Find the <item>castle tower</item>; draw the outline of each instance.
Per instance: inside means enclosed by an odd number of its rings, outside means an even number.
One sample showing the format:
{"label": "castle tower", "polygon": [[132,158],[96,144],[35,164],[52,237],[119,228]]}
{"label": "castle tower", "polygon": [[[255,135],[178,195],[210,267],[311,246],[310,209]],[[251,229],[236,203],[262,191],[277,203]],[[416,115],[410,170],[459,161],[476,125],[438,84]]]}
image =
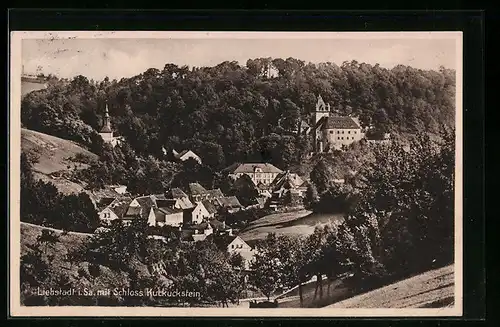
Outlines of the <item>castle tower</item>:
{"label": "castle tower", "polygon": [[316,126],[316,125],[321,118],[325,117],[329,117],[330,109],[330,105],[327,106],[321,96],[322,95],[319,95],[314,114],[314,126]]}

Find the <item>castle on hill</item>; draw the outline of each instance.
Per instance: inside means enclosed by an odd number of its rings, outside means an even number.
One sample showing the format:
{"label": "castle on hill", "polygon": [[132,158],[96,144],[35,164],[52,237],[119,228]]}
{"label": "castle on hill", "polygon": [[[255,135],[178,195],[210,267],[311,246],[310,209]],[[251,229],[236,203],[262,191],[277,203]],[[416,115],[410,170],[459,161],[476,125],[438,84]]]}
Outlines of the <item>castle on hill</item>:
{"label": "castle on hill", "polygon": [[314,152],[327,152],[333,150],[340,150],[343,146],[347,146],[354,142],[361,140],[364,136],[362,129],[357,119],[349,116],[342,116],[334,115],[331,110],[330,104],[326,104],[319,94],[314,112],[312,113],[311,122],[312,127],[311,132],[313,136],[313,144]]}

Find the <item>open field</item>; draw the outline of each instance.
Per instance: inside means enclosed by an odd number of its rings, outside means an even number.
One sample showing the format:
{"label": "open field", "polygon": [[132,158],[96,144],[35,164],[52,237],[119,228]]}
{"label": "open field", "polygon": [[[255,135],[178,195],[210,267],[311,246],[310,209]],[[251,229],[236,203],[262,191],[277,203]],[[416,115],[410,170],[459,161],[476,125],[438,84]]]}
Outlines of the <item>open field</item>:
{"label": "open field", "polygon": [[453,306],[454,302],[454,266],[450,265],[445,267],[427,272],[357,296],[351,298],[328,306],[325,308],[432,308]]}
{"label": "open field", "polygon": [[274,232],[278,235],[287,235],[294,236],[309,235],[313,233],[316,226],[320,226],[328,224],[328,223],[338,221],[342,219],[342,214],[316,214],[306,210],[299,210],[301,211],[274,214],[263,217],[249,224],[249,226],[243,230],[239,236],[246,241],[251,243],[264,238],[270,233]]}
{"label": "open field", "polygon": [[63,177],[57,177],[49,175],[56,172],[63,172],[75,169],[84,169],[88,164],[71,162],[69,158],[74,156],[79,153],[94,159],[98,158],[96,155],[78,145],[74,142],[62,139],[57,137],[26,129],[21,129],[21,148],[24,153],[35,153],[38,157],[38,161],[33,168],[35,177],[44,181],[53,183],[57,187],[59,191],[65,194],[79,193],[85,190],[82,184],[71,181]]}
{"label": "open field", "polygon": [[[37,172],[45,174],[49,174],[60,171],[68,170],[68,165],[73,166],[73,163],[67,159],[73,157],[77,154],[80,153],[96,160],[98,156],[94,154],[78,145],[74,142],[70,141],[46,134],[26,129],[21,129],[21,145],[22,151],[36,153],[39,157],[38,163],[35,164],[33,168]],[[85,166],[83,163],[82,168]]]}

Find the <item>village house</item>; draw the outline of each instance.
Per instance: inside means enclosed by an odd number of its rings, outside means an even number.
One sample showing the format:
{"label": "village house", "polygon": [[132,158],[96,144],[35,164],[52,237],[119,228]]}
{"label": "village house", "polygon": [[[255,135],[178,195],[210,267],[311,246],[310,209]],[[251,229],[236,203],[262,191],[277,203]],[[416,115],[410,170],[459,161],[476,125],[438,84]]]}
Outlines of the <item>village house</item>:
{"label": "village house", "polygon": [[116,199],[122,199],[130,197],[127,191],[127,187],[123,185],[105,185],[104,188],[97,190],[92,191],[91,198],[96,206],[97,210],[99,211],[98,207],[97,209],[97,204],[103,199],[107,198]]}
{"label": "village house", "polygon": [[213,234],[214,230],[212,226],[209,222],[205,222],[198,224],[189,226],[183,229],[183,240],[188,242],[192,241],[196,242],[205,240],[208,236]]}
{"label": "village house", "polygon": [[235,180],[244,175],[248,175],[256,186],[260,183],[267,185],[271,184],[278,174],[282,173],[282,170],[269,163],[246,163],[240,164],[236,163],[225,169],[229,176]]}
{"label": "village house", "polygon": [[107,225],[112,221],[117,219],[121,219],[127,210],[129,203],[133,200],[130,198],[102,198],[97,204],[97,210],[99,218],[102,224]]}
{"label": "village house", "polygon": [[140,206],[129,206],[124,214],[121,219],[125,225],[130,225],[133,221],[141,218],[146,211],[145,209],[144,212]]}
{"label": "village house", "polygon": [[209,214],[209,219],[215,218],[215,217],[218,213],[216,206],[213,203],[208,200],[203,200],[205,201],[200,201],[202,202],[204,206],[207,210]]}
{"label": "village house", "polygon": [[307,190],[308,183],[299,176],[297,174],[286,171],[276,177],[276,178],[270,186],[272,194],[272,196],[268,202],[271,207],[275,207],[281,205],[298,205],[302,204],[302,200],[304,197]]}
{"label": "village house", "polygon": [[172,189],[167,192],[166,191],[165,197],[166,199],[171,200],[176,200],[177,205],[181,208],[184,209],[191,208],[194,206],[190,199],[188,198],[190,197],[179,188],[172,188]]}
{"label": "village house", "polygon": [[191,150],[184,150],[180,152],[178,152],[175,150],[171,151],[173,152],[174,157],[176,160],[185,161],[189,159],[193,159],[199,163],[200,164],[202,163],[201,158]]}
{"label": "village house", "polygon": [[220,198],[216,200],[216,204],[215,204],[218,208],[228,212],[229,213],[233,213],[238,211],[242,209],[243,207],[237,198],[238,197],[232,196],[228,196],[226,197]]}
{"label": "village house", "polygon": [[214,241],[221,250],[224,250],[231,254],[236,253],[240,254],[243,259],[243,265],[245,270],[249,270],[251,263],[255,257],[255,250],[239,236],[234,236],[226,235],[228,236],[216,237],[215,236]]}
{"label": "village house", "polygon": [[214,234],[218,236],[225,235],[232,236],[233,234],[233,228],[227,224],[226,225],[225,221],[220,221],[216,219],[213,219],[209,221],[214,231]]}
{"label": "village house", "polygon": [[161,227],[166,226],[179,227],[179,228],[183,225],[184,217],[184,211],[181,209],[170,207],[158,207],[153,209],[154,217],[150,217],[147,223],[151,226],[157,226]]}
{"label": "village house", "polygon": [[213,218],[213,214],[210,213],[202,202],[196,202],[194,207],[190,208],[184,210],[184,224],[199,224],[204,221],[210,218]]}
{"label": "village house", "polygon": [[319,96],[312,119],[313,126],[312,131],[314,143],[313,144],[315,152],[324,152],[332,150],[339,150],[352,143],[361,140],[364,136],[362,130],[356,118],[345,116],[337,116],[332,114],[330,104],[326,105],[321,96]]}

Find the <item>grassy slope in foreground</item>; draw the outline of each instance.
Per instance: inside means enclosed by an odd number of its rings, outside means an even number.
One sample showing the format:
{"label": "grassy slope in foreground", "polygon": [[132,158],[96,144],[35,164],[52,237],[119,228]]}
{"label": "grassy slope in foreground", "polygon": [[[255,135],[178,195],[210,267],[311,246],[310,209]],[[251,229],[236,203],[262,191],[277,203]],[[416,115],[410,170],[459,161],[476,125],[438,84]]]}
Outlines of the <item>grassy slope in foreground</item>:
{"label": "grassy slope in foreground", "polygon": [[439,269],[429,271],[424,273],[398,282],[351,298],[328,306],[325,308],[436,308],[440,307],[453,306],[454,302],[454,266],[450,265]]}
{"label": "grassy slope in foreground", "polygon": [[[120,288],[129,286],[128,281],[129,278],[127,273],[122,271],[118,271],[107,266],[99,265],[99,274],[89,279],[90,274],[89,269],[89,262],[85,261],[78,262],[71,264],[67,261],[66,256],[70,251],[74,250],[83,245],[90,240],[91,234],[69,232],[65,235],[62,235],[62,231],[55,231],[60,237],[53,248],[49,247],[44,255],[54,255],[54,260],[51,267],[51,274],[55,275],[50,277],[55,279],[56,275],[63,275],[68,276],[75,289],[82,291],[85,288],[94,291],[105,289],[112,289],[116,287]],[[21,256],[25,255],[30,251],[29,246],[35,245],[37,237],[41,234],[44,229],[55,230],[49,228],[21,222],[20,228]],[[148,274],[146,266],[134,262],[134,267],[138,268],[142,274]],[[85,272],[86,277],[82,276],[80,272]]]}
{"label": "grassy slope in foreground", "polygon": [[[78,193],[83,191],[83,186],[78,183],[73,182],[63,178],[54,178],[49,176],[50,173],[67,171],[74,168],[76,165],[67,159],[73,157],[77,154],[80,153],[97,160],[98,156],[83,148],[74,142],[31,130],[25,129],[21,129],[21,148],[23,152],[29,152],[36,153],[39,157],[38,163],[35,164],[33,168],[36,177],[48,182],[52,182],[60,191],[66,194],[73,193]],[[84,168],[88,166],[82,163],[81,165],[77,163],[78,168]],[[72,167],[68,169],[68,164]]]}

